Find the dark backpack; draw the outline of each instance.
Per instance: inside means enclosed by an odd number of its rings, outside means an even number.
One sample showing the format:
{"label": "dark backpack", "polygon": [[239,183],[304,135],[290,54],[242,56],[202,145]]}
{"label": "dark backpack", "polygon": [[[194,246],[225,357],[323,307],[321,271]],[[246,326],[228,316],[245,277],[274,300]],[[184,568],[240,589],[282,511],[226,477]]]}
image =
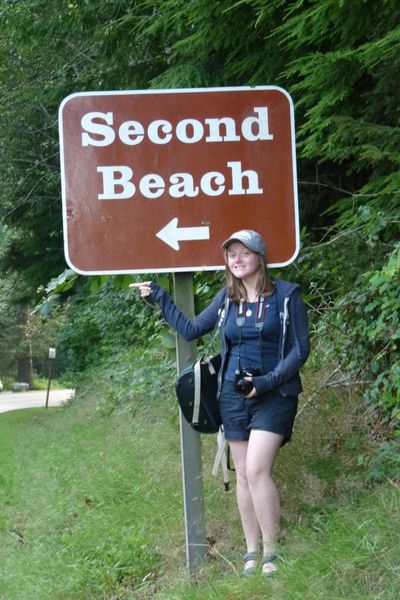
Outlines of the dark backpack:
{"label": "dark backpack", "polygon": [[203,357],[183,370],[176,380],[176,393],[180,407],[185,418],[192,428],[201,433],[217,433],[221,425],[221,421],[217,399],[218,379],[218,374],[221,367],[221,355],[219,354],[209,358]]}

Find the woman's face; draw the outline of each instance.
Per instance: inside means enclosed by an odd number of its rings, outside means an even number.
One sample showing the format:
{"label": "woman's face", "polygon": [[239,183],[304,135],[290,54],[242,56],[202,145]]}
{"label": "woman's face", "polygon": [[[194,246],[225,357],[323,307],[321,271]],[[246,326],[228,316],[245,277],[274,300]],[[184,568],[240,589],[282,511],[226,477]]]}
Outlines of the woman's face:
{"label": "woman's face", "polygon": [[245,280],[251,278],[256,274],[260,267],[260,258],[258,254],[251,251],[240,242],[232,242],[227,249],[227,261],[228,267],[234,276],[242,280]]}

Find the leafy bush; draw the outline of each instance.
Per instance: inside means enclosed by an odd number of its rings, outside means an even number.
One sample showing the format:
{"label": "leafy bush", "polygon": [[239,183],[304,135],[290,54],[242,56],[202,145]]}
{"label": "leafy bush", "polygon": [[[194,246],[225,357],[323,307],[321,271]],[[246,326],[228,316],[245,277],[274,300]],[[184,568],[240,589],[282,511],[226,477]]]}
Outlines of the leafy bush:
{"label": "leafy bush", "polygon": [[399,362],[400,318],[399,311],[400,289],[400,243],[381,270],[368,272],[360,279],[365,281],[366,290],[365,295],[354,298],[356,323],[355,335],[359,342],[360,347],[364,339],[364,355],[367,362],[365,366],[367,372],[374,381],[365,394],[367,401],[374,407],[380,409],[388,419],[392,419],[394,423],[400,426],[400,366]]}
{"label": "leafy bush", "polygon": [[106,356],[114,357],[124,348],[128,348],[137,345],[145,346],[153,342],[161,324],[160,318],[157,312],[138,298],[137,294],[127,290],[125,281],[124,287],[120,287],[120,281],[115,278],[105,278],[104,284],[94,291],[90,290],[91,281],[79,280],[75,294],[68,300],[67,315],[67,321],[59,330],[59,342],[60,352],[65,354],[69,371],[78,372],[93,364],[103,362]]}
{"label": "leafy bush", "polygon": [[319,317],[314,326],[315,340],[318,352],[313,356],[316,367],[333,361],[336,363],[341,383],[345,385],[357,383],[364,385],[364,397],[367,404],[377,412],[382,419],[396,429],[400,426],[400,418],[399,315],[400,281],[400,245],[397,245],[381,268],[367,271],[359,276],[343,295],[314,289],[314,301],[319,293],[320,305],[315,309]]}

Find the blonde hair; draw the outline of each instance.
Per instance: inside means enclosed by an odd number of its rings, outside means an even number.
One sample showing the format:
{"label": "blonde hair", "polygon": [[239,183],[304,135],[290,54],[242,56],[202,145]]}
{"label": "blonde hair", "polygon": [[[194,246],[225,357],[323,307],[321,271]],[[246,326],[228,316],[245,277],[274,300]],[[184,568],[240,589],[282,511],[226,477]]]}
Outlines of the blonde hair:
{"label": "blonde hair", "polygon": [[[238,303],[241,299],[246,297],[246,291],[241,279],[237,278],[231,271],[228,266],[227,248],[224,251],[224,257],[226,265],[225,269],[226,283],[228,292],[228,296],[233,302]],[[274,290],[274,285],[270,277],[264,258],[259,254],[259,264],[256,288],[257,293],[259,296],[272,294]]]}

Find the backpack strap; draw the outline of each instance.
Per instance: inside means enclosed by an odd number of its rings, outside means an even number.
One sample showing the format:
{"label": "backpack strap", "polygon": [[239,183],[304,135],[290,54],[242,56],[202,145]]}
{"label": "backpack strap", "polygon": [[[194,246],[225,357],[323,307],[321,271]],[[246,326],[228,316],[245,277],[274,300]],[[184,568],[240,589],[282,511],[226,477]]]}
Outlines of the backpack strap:
{"label": "backpack strap", "polygon": [[[223,473],[224,487],[226,493],[230,488],[230,480],[228,470],[229,469],[228,462],[229,447],[226,438],[225,438],[223,426],[221,426],[217,435],[217,450],[212,471],[212,475],[215,476],[218,474],[219,467],[221,467]],[[221,303],[221,312],[216,330],[220,332],[228,313],[230,300],[227,292],[226,294],[223,305]]]}
{"label": "backpack strap", "polygon": [[194,404],[193,409],[192,424],[198,425],[199,421],[200,404],[201,392],[201,371],[200,364],[201,360],[198,360],[194,365]]}
{"label": "backpack strap", "polygon": [[214,365],[212,363],[210,358],[200,358],[194,365],[193,369],[194,377],[194,401],[193,408],[192,425],[199,425],[199,419],[201,399],[201,368],[204,364],[208,369],[211,375],[214,375],[216,372]]}
{"label": "backpack strap", "polygon": [[229,491],[230,487],[229,475],[228,470],[228,444],[225,438],[222,425],[218,431],[217,438],[217,451],[212,472],[213,477],[217,475],[220,465],[223,471],[224,487],[225,491]]}

